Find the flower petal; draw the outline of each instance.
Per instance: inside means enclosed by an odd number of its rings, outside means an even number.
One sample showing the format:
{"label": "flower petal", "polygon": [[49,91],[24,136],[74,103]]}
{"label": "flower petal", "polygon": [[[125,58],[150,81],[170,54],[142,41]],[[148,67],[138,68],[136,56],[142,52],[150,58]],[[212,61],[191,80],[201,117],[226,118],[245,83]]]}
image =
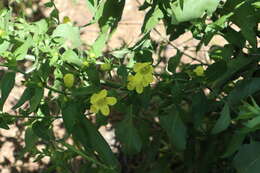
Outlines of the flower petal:
{"label": "flower petal", "polygon": [[104,89],[102,90],[98,93],[99,99],[105,98],[107,95],[107,90]]}
{"label": "flower petal", "polygon": [[99,97],[98,94],[93,94],[90,99],[90,101],[93,105],[94,104],[98,101]]}
{"label": "flower petal", "polygon": [[117,103],[117,99],[114,97],[107,97],[106,100],[109,105],[113,105]]}
{"label": "flower petal", "polygon": [[143,86],[142,85],[138,85],[137,87],[136,85],[136,90],[138,94],[141,94],[143,91]]}
{"label": "flower petal", "polygon": [[133,70],[135,71],[133,72],[138,72],[144,67],[143,63],[136,63],[134,66]]}
{"label": "flower petal", "polygon": [[143,76],[144,80],[143,84],[145,85],[143,86],[148,86],[153,80],[153,76],[150,74],[148,75]]}
{"label": "flower petal", "polygon": [[100,107],[101,111],[102,114],[106,116],[109,115],[110,111],[108,105],[103,105],[105,106]]}
{"label": "flower petal", "polygon": [[99,109],[99,108],[93,105],[90,107],[90,111],[94,113],[98,113]]}
{"label": "flower petal", "polygon": [[127,89],[131,91],[134,90],[135,87],[130,81],[127,86]]}
{"label": "flower petal", "polygon": [[128,76],[127,80],[130,81],[131,81],[135,78],[134,77],[133,75],[128,75]]}
{"label": "flower petal", "polygon": [[141,83],[143,79],[143,75],[142,75],[139,73],[138,73],[134,76],[134,80],[138,83]]}

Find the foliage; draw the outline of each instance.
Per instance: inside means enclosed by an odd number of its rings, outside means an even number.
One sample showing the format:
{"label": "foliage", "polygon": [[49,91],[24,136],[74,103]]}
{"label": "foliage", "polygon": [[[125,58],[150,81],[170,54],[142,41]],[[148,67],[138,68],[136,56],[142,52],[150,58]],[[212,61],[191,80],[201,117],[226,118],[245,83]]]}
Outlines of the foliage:
{"label": "foliage", "polygon": [[[59,19],[59,13],[52,0],[44,5],[53,10],[49,16],[36,22],[29,22],[21,15],[13,18],[12,9],[0,8],[0,50],[1,66],[8,69],[1,79],[0,118],[0,127],[6,129],[19,118],[26,117],[26,125],[24,153],[29,152],[38,160],[46,156],[51,158],[52,166],[47,171],[72,172],[71,161],[80,155],[83,160],[78,172],[171,172],[182,173],[231,172],[250,173],[259,172],[259,148],[260,110],[259,106],[260,75],[259,58],[260,54],[259,41],[260,2],[255,0],[229,0],[225,1],[193,0],[145,0],[140,9],[146,12],[139,41],[133,46],[127,46],[104,53],[104,48],[120,21],[126,0],[86,0],[86,3],[93,15],[93,19],[83,27],[77,27],[66,17],[62,23]],[[203,45],[210,46],[209,54],[210,62],[206,63],[197,57],[193,57],[170,43],[188,31],[199,41],[195,51],[199,52]],[[13,109],[17,111],[18,115],[12,115],[3,111],[3,107],[15,84],[17,74],[23,74],[25,90]],[[101,33],[90,48],[86,48],[80,39],[80,29],[98,22]],[[113,152],[98,130],[100,126],[111,124],[116,136]],[[156,31],[155,26],[162,21],[169,37],[162,43],[155,42],[151,37],[151,32]],[[61,138],[54,137],[53,120],[63,118],[66,134]],[[178,52],[168,60],[156,51],[161,48],[166,50],[166,45],[172,46]],[[210,45],[210,41],[217,35],[225,39],[226,43],[222,46]],[[155,70],[163,60],[167,63],[161,73]],[[43,141],[46,146],[43,150],[36,148],[37,144]],[[191,58],[195,63],[184,63],[182,57]],[[31,64],[29,68],[23,68],[26,61]],[[73,139],[73,144],[68,143],[68,139]],[[29,107],[24,107],[27,102]],[[151,57],[157,55],[156,59]]]}

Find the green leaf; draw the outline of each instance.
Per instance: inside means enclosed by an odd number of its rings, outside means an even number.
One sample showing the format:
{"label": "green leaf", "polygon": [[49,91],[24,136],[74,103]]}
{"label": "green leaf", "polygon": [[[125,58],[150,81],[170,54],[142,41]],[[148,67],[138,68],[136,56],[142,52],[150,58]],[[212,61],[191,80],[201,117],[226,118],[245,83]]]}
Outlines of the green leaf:
{"label": "green leaf", "polygon": [[128,53],[132,53],[131,52],[129,49],[125,48],[122,49],[113,51],[112,54],[113,56],[119,59],[125,58],[125,57]]}
{"label": "green leaf", "polygon": [[86,3],[89,9],[92,14],[95,14],[96,10],[96,0],[85,0]]}
{"label": "green leaf", "polygon": [[128,111],[127,115],[123,121],[119,122],[116,126],[116,135],[121,143],[124,151],[125,151],[125,153],[130,155],[138,153],[141,150],[142,146],[142,140],[136,128],[133,123],[132,116],[132,107],[130,107]]}
{"label": "green leaf", "polygon": [[10,42],[9,42],[5,40],[4,40],[0,42],[0,52],[1,54],[4,53],[7,49],[8,51],[9,45],[10,47]]}
{"label": "green leaf", "polygon": [[41,20],[36,22],[35,21],[36,28],[36,32],[39,34],[45,34],[48,30],[48,24],[46,20],[44,19]]}
{"label": "green leaf", "polygon": [[224,158],[228,157],[235,153],[241,146],[242,145],[244,140],[246,136],[246,134],[244,133],[239,132],[235,132],[235,133],[230,140],[229,145],[228,143],[227,148],[225,152],[221,157]]}
{"label": "green leaf", "polygon": [[253,6],[249,3],[251,2],[249,1],[239,5],[239,7],[234,10],[234,15],[231,19],[234,23],[240,27],[242,35],[244,36],[244,38],[248,40],[251,45],[255,48],[257,47],[257,43],[256,30],[258,22],[257,18],[255,15],[256,13]]}
{"label": "green leaf", "polygon": [[181,6],[182,4],[177,1],[173,2],[171,7],[172,9],[172,22],[173,24],[177,24],[181,22],[190,21],[194,19],[200,18],[205,12],[206,10],[208,14],[212,14],[216,9],[218,7],[219,1],[220,0],[213,0],[215,1],[209,0],[187,0],[183,2],[183,9]]}
{"label": "green leaf", "polygon": [[15,105],[11,108],[14,110],[20,107],[27,101],[31,99],[33,95],[33,88],[29,87],[27,87],[24,91],[18,102],[17,101],[16,105]]}
{"label": "green leaf", "polygon": [[142,33],[144,33],[144,34],[152,30],[159,22],[163,17],[163,13],[162,12],[158,6],[155,7],[149,10],[145,17],[143,25],[141,31],[142,29]]}
{"label": "green leaf", "polygon": [[73,129],[72,133],[75,139],[81,143],[84,146],[85,150],[86,150],[93,153],[94,151],[99,154],[98,155],[102,162],[103,162],[110,168],[116,172],[116,171],[120,172],[119,169],[119,164],[116,158],[111,150],[109,146],[102,136],[91,122],[91,121],[84,117],[80,112],[76,115],[77,117],[77,121]]}
{"label": "green leaf", "polygon": [[178,51],[176,55],[170,58],[168,62],[168,71],[173,72],[171,73],[175,73],[176,72],[176,68],[177,68],[180,62],[181,58],[183,54],[182,53]]}
{"label": "green leaf", "polygon": [[237,32],[237,31],[230,27],[229,26],[226,30],[224,35],[223,36],[229,43],[240,48],[243,48],[246,42],[246,41],[241,32],[242,31]]}
{"label": "green leaf", "polygon": [[36,121],[32,124],[32,127],[33,133],[44,140],[49,141],[51,139],[53,139],[53,134],[51,128],[50,130],[51,120],[47,118],[44,118],[44,119]]}
{"label": "green leaf", "polygon": [[223,131],[228,128],[229,125],[231,120],[229,106],[226,104],[222,110],[221,115],[217,121],[214,127],[211,132],[213,134],[217,134]]}
{"label": "green leaf", "polygon": [[249,128],[254,128],[260,124],[260,117],[258,113],[258,116],[254,118],[253,119],[248,121],[248,122],[245,123],[245,126]]}
{"label": "green leaf", "polygon": [[26,129],[25,134],[25,148],[27,151],[31,151],[32,149],[36,147],[36,144],[38,140],[37,134],[36,136],[33,131],[31,126],[30,126]]}
{"label": "green leaf", "polygon": [[79,28],[74,26],[70,24],[60,24],[53,32],[52,37],[61,37],[65,39],[66,41],[66,45],[72,48],[78,48],[81,44],[80,37],[80,33]]}
{"label": "green leaf", "polygon": [[78,66],[82,66],[82,59],[80,59],[78,55],[72,50],[68,49],[70,50],[66,50],[62,55],[62,60],[66,62],[71,63]]}
{"label": "green leaf", "polygon": [[[102,32],[104,33],[100,33],[100,34],[92,46],[92,47],[91,51],[98,57],[102,55],[103,48],[104,48],[109,37],[109,34],[106,32]],[[108,26],[107,28],[109,28]]]}
{"label": "green leaf", "polygon": [[208,80],[210,81],[214,81],[216,80],[224,74],[226,74],[224,73],[228,70],[227,69],[226,61],[221,61],[223,60],[216,62],[208,67],[206,71],[205,70],[205,74]]}
{"label": "green leaf", "polygon": [[45,2],[44,6],[50,8],[54,6],[54,3],[51,1],[46,3]]}
{"label": "green leaf", "polygon": [[251,4],[254,6],[256,7],[254,8],[260,8],[260,2],[255,2]]}
{"label": "green leaf", "polygon": [[230,93],[228,97],[228,103],[231,104],[236,104],[240,102],[241,100],[246,98],[251,95],[260,90],[259,85],[260,87],[260,78],[248,78],[250,79],[245,79],[236,86]]}
{"label": "green leaf", "polygon": [[125,0],[105,0],[107,1],[102,1],[99,5],[95,15],[94,17],[94,21],[98,21],[99,26],[101,30],[100,34],[93,45],[92,46],[92,50],[95,54],[97,56],[101,56],[102,52],[103,49],[111,35],[113,33],[117,26],[119,21],[121,20],[121,18],[125,3]]}
{"label": "green leaf", "polygon": [[62,142],[63,145],[70,150],[76,153],[88,161],[92,162],[93,163],[103,167],[107,169],[109,169],[105,166],[107,165],[104,165],[96,160],[97,159],[88,156],[85,152],[80,150],[76,148],[72,145],[68,144],[64,142]]}
{"label": "green leaf", "polygon": [[172,110],[172,111],[169,115],[163,116],[160,117],[160,123],[167,133],[168,136],[172,144],[179,150],[185,150],[186,148],[186,144],[187,132],[186,127],[181,118],[180,117],[179,112],[175,110]]}
{"label": "green leaf", "polygon": [[111,28],[111,32],[115,29],[118,23],[121,19],[121,18],[125,3],[125,0],[106,0],[103,5],[100,5],[97,12],[99,17],[98,22],[101,29],[104,32],[103,27],[110,26]]}
{"label": "green leaf", "polygon": [[44,89],[39,87],[36,87],[34,91],[34,94],[31,100],[30,101],[30,106],[29,111],[30,113],[35,111],[38,107],[39,103],[40,105],[41,100],[43,97],[44,93]]}
{"label": "green leaf", "polygon": [[33,40],[31,35],[29,35],[26,41],[19,47],[14,51],[14,55],[16,58],[16,60],[24,60],[26,55],[27,55],[28,50],[33,44]]}
{"label": "green leaf", "polygon": [[86,70],[88,76],[88,80],[90,81],[95,85],[99,86],[100,82],[99,73],[94,65],[90,65]]}
{"label": "green leaf", "polygon": [[66,104],[62,110],[62,115],[65,127],[68,132],[68,133],[72,133],[73,128],[76,123],[76,114],[78,114],[78,108],[77,104],[76,104],[73,102],[70,102],[66,103]]}
{"label": "green leaf", "polygon": [[208,110],[209,104],[207,98],[204,93],[205,92],[201,91],[197,93],[192,96],[192,110],[194,125],[196,128],[200,126],[201,124],[205,114]]}
{"label": "green leaf", "polygon": [[8,97],[15,84],[15,79],[16,73],[14,72],[6,72],[1,80],[1,90],[0,107],[0,111],[4,110],[3,109],[4,104]]}
{"label": "green leaf", "polygon": [[260,143],[258,142],[254,142],[252,143],[243,145],[235,157],[233,162],[234,166],[237,170],[240,173],[259,173],[260,167]]}
{"label": "green leaf", "polygon": [[0,128],[2,128],[6,130],[9,130],[10,129],[6,121],[5,120],[4,115],[7,115],[5,113],[1,113],[0,116]]}
{"label": "green leaf", "polygon": [[231,80],[241,71],[248,65],[255,60],[254,59],[253,57],[246,57],[242,55],[237,55],[239,56],[235,58],[229,61],[228,60],[227,67],[227,71],[213,83],[213,87],[218,88],[222,87],[224,85],[229,81]]}

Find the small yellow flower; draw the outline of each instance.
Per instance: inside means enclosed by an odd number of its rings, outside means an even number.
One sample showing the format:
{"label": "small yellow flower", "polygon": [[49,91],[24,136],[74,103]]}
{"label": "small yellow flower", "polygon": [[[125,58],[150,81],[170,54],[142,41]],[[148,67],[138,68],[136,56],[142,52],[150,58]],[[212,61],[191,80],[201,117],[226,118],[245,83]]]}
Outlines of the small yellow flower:
{"label": "small yellow flower", "polygon": [[145,62],[147,63],[136,63],[134,66],[134,72],[139,73],[142,75],[152,74],[153,72],[153,67],[152,67],[150,62]]}
{"label": "small yellow flower", "polygon": [[5,31],[1,29],[0,30],[0,37],[2,37],[4,35]]}
{"label": "small yellow flower", "polygon": [[111,64],[109,63],[104,63],[103,65],[102,63],[100,67],[102,71],[107,71],[111,69]]}
{"label": "small yellow flower", "polygon": [[81,64],[85,67],[89,67],[89,62],[87,61],[85,61]]}
{"label": "small yellow flower", "polygon": [[93,94],[90,99],[90,103],[92,104],[90,108],[90,111],[94,113],[98,113],[100,110],[102,114],[106,116],[109,115],[110,112],[109,105],[113,105],[117,103],[117,99],[114,97],[107,97],[107,90],[103,89],[98,93]]}
{"label": "small yellow flower", "polygon": [[137,73],[137,74],[133,76],[134,75],[129,75],[128,77],[128,81],[129,81],[127,86],[128,90],[136,90],[137,93],[140,94],[143,92],[143,88],[147,86],[153,81],[153,77],[152,75],[148,75],[142,76],[141,74]]}
{"label": "small yellow flower", "polygon": [[64,83],[67,88],[71,88],[73,86],[75,79],[73,74],[69,73],[67,73],[63,78]]}
{"label": "small yellow flower", "polygon": [[69,17],[67,16],[66,15],[63,19],[63,24],[70,23],[71,23],[71,21]]}
{"label": "small yellow flower", "polygon": [[194,72],[195,72],[197,76],[203,76],[204,74],[204,68],[201,66],[196,67],[193,71]]}
{"label": "small yellow flower", "polygon": [[153,80],[153,67],[152,67],[150,62],[145,62],[147,63],[136,63],[134,66],[134,72],[136,72],[137,73],[133,76],[134,75],[129,75],[128,77],[128,81],[129,81],[127,85],[128,90],[136,90],[137,93],[140,94],[143,92],[143,88],[148,86]]}
{"label": "small yellow flower", "polygon": [[96,57],[95,53],[91,52],[89,54],[89,58],[96,58]]}

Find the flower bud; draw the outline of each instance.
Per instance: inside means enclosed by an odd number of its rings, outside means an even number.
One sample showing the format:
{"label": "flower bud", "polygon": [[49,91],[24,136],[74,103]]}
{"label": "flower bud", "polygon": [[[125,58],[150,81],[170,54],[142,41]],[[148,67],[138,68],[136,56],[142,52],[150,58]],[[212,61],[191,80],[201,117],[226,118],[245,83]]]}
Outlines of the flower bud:
{"label": "flower bud", "polygon": [[63,78],[65,86],[68,88],[71,88],[73,86],[75,79],[74,80],[74,75],[70,73],[67,73]]}
{"label": "flower bud", "polygon": [[111,64],[109,63],[104,63],[106,64],[101,64],[101,67],[100,67],[102,71],[106,71],[111,70]]}

